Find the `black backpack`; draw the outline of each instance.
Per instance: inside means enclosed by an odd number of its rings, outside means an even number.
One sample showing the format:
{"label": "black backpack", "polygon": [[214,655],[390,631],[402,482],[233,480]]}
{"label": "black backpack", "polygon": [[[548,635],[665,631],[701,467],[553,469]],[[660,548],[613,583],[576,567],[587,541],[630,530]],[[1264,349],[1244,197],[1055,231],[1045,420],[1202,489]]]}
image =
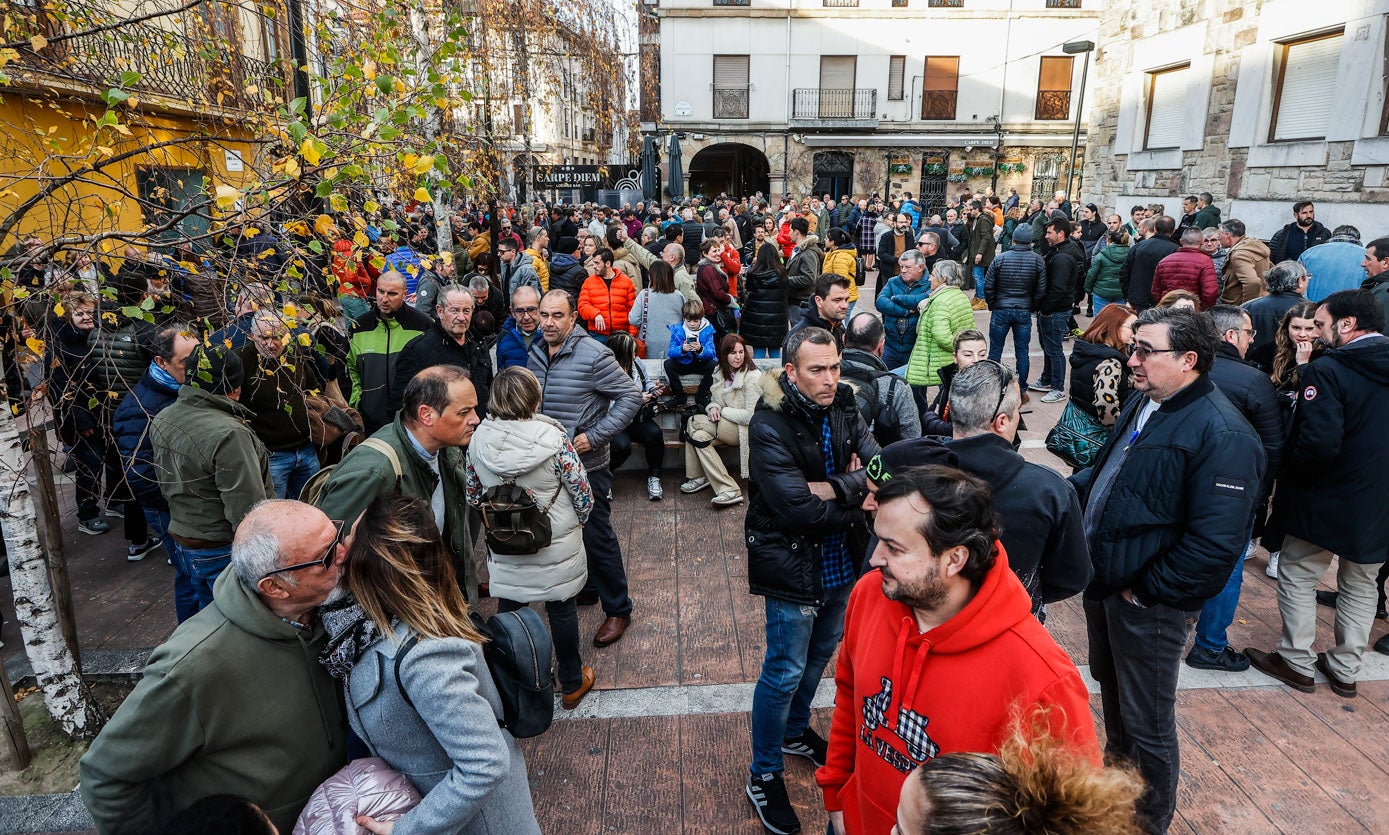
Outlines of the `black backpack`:
{"label": "black backpack", "polygon": [[[853,389],[857,408],[864,421],[869,427],[880,446],[885,446],[902,438],[902,433],[897,412],[893,405],[900,380],[896,375],[855,363],[844,363],[841,368],[841,379]],[[887,404],[879,404],[877,381],[884,377],[889,379]]]}
{"label": "black backpack", "polygon": [[[528,738],[540,735],[552,725],[554,708],[553,653],[552,639],[538,612],[528,606],[511,612],[501,612],[485,620],[475,612],[470,615],[473,625],[487,640],[483,645],[484,657],[502,703],[503,715],[498,724],[516,738]],[[400,669],[403,659],[419,640],[416,634],[396,654],[394,670],[397,688],[412,709],[415,705],[400,680]]]}
{"label": "black backpack", "polygon": [[534,555],[552,543],[552,529],[548,513],[564,487],[560,484],[546,506],[541,508],[530,491],[510,479],[485,489],[478,506],[484,526],[486,542],[493,553],[512,556]]}

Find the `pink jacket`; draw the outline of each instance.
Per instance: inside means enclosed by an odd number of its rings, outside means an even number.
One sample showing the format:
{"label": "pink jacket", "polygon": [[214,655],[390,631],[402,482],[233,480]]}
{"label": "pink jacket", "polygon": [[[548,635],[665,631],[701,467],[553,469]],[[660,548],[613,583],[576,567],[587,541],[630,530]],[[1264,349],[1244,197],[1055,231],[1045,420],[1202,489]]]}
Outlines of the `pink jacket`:
{"label": "pink jacket", "polygon": [[383,759],[372,757],[352,761],[320,785],[311,796],[295,825],[292,835],[366,835],[367,831],[356,824],[356,816],[364,814],[381,821],[394,821],[419,804],[421,797],[406,777],[390,768]]}

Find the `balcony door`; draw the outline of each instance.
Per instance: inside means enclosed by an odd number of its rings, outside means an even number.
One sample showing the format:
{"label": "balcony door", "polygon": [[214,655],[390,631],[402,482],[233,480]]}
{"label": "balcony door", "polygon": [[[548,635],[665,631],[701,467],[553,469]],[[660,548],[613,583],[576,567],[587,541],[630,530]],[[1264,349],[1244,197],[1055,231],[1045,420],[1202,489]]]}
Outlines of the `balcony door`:
{"label": "balcony door", "polygon": [[749,119],[749,98],[750,78],[749,55],[714,55],[714,93],[713,110],[715,119]]}
{"label": "balcony door", "polygon": [[820,69],[819,118],[854,118],[854,88],[856,80],[856,56],[822,56]]}

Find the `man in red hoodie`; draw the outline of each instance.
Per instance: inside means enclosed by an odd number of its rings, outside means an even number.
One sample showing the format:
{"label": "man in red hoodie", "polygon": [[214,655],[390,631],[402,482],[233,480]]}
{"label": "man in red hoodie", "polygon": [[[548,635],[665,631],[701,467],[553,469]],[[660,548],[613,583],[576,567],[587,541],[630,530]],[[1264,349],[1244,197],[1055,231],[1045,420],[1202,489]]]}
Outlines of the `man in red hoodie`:
{"label": "man in red hoodie", "polygon": [[933,465],[908,469],[889,478],[864,506],[876,510],[874,529],[879,541],[869,563],[875,568],[858,581],[850,597],[835,678],[837,689],[826,764],[815,773],[836,834],[886,835],[893,829],[898,796],[905,777],[921,762],[954,752],[996,753],[1014,715],[1044,710],[1052,730],[1099,764],[1100,754],[1086,688],[1073,662],[1030,613],[1030,596],[1007,565],[986,483],[953,468]]}

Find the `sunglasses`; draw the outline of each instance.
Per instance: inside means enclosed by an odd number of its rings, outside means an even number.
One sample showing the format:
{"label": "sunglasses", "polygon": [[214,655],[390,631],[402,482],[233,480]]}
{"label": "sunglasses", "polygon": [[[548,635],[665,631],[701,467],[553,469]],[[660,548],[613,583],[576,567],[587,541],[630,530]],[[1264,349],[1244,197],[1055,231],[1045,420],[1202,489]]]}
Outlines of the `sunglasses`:
{"label": "sunglasses", "polygon": [[344,521],[333,521],[335,536],[327,549],[322,556],[312,561],[302,563],[275,569],[264,574],[261,580],[277,574],[297,571],[317,566],[325,569],[331,566],[334,560],[336,550],[340,543],[347,527]]}
{"label": "sunglasses", "polygon": [[984,359],[976,362],[977,365],[988,365],[996,369],[999,387],[999,392],[997,401],[994,409],[991,414],[991,421],[999,415],[1002,404],[1008,392],[1008,371],[1000,362],[990,359]]}

